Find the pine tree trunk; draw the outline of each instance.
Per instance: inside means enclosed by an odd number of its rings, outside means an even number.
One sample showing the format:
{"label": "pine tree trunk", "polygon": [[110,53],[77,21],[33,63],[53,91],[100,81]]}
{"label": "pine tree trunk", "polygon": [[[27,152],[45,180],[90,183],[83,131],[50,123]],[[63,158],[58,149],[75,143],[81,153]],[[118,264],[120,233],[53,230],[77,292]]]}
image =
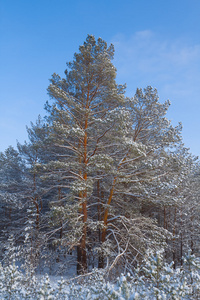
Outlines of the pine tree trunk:
{"label": "pine tree trunk", "polygon": [[87,227],[85,223],[87,219],[87,214],[86,205],[85,201],[82,206],[83,216],[83,223],[84,221],[83,230],[82,236],[79,247],[78,245],[77,248],[77,274],[79,275],[83,274],[87,272],[87,258],[86,243]]}
{"label": "pine tree trunk", "polygon": [[[81,241],[79,246],[77,246],[77,273],[78,275],[83,274],[87,272],[87,255],[86,246],[87,228],[86,222],[87,220],[87,204],[85,200],[82,204],[82,208],[81,206],[80,211],[82,213],[83,217],[83,228]],[[87,195],[86,192],[85,192],[82,197],[84,200]]]}
{"label": "pine tree trunk", "polygon": [[[97,208],[98,212],[98,221],[101,221],[101,208],[100,193],[100,182],[98,179],[97,184],[97,190],[98,206]],[[104,266],[103,260],[103,256],[102,253],[103,255],[102,251],[100,254],[99,252],[98,261],[98,268],[103,268]],[[101,242],[101,229],[99,226],[98,231],[98,238],[100,244]]]}
{"label": "pine tree trunk", "polygon": [[[108,218],[109,207],[111,203],[113,197],[115,185],[117,180],[117,176],[115,176],[113,180],[112,187],[110,190],[109,197],[107,203],[106,203],[107,205],[104,212],[104,216],[103,219],[104,223],[104,227],[102,231],[102,243],[104,243],[106,239],[107,228]],[[123,162],[125,162],[129,153],[129,149],[125,155],[124,155],[123,159],[121,159],[120,163],[119,163],[117,168],[117,172],[119,171]]]}
{"label": "pine tree trunk", "polygon": [[81,257],[82,259],[81,250],[81,246],[77,246],[77,275],[81,275],[82,273],[82,266],[81,259],[82,261]]}
{"label": "pine tree trunk", "polygon": [[98,257],[98,267],[99,269],[104,268],[104,256],[103,252],[101,252]]}
{"label": "pine tree trunk", "polygon": [[[83,274],[87,272],[87,255],[86,246],[87,228],[87,224],[86,226],[87,218],[87,190],[86,190],[82,193],[81,197],[82,201],[82,207],[81,212],[83,216],[83,228],[82,237],[81,239],[80,246],[77,247],[77,274]],[[85,164],[85,169],[86,171],[87,161],[87,134],[88,120],[88,116],[86,116],[85,125],[85,133],[83,145],[84,147],[83,160],[84,166]],[[85,183],[87,180],[87,174],[84,170],[84,174],[83,176]],[[88,104],[89,95],[87,98],[87,102]],[[86,105],[86,108],[88,108],[88,105]]]}
{"label": "pine tree trunk", "polygon": [[167,229],[167,225],[166,216],[166,207],[164,205],[164,229]]}
{"label": "pine tree trunk", "polygon": [[[104,194],[102,189],[100,194],[100,185],[98,180],[97,187],[97,191],[98,199],[100,199],[101,199],[101,201],[99,200],[98,205],[98,220],[101,221],[102,221],[103,210],[103,206],[102,203],[103,205]],[[104,255],[102,250],[99,254],[98,259],[98,268],[101,269],[99,268],[104,268]],[[100,227],[99,229],[99,242],[101,245],[102,241],[102,232]]]}
{"label": "pine tree trunk", "polygon": [[190,232],[190,242],[191,250],[191,254],[194,254],[194,246],[193,235],[194,231],[193,222],[194,217],[193,212],[193,207],[191,211],[192,213],[190,220],[191,221]]}
{"label": "pine tree trunk", "polygon": [[176,230],[176,222],[177,212],[177,208],[175,207],[174,217],[174,221],[173,234],[173,253],[174,269],[176,268],[176,251],[175,246],[176,236],[175,238]]}

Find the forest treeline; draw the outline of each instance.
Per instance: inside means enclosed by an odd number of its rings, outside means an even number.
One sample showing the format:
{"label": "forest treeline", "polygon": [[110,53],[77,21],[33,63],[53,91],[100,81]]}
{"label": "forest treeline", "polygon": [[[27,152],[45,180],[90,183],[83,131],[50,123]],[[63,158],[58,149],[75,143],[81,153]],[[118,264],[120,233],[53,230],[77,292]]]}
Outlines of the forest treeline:
{"label": "forest treeline", "polygon": [[138,88],[132,98],[125,95],[125,85],[116,84],[116,69],[111,62],[114,56],[114,48],[100,38],[96,40],[93,36],[89,35],[67,66],[64,79],[53,73],[48,90],[50,100],[45,104],[46,117],[40,118],[27,129],[29,140],[23,144],[18,143],[17,150],[11,146],[0,154],[0,251],[1,261],[5,263],[15,258],[24,269],[37,269],[40,265],[55,268],[61,272],[66,272],[71,265],[75,265],[77,274],[85,273],[94,268],[106,268],[111,272],[131,273],[141,261],[147,249],[164,250],[166,260],[174,261],[174,268],[183,264],[182,257],[189,251],[199,257],[200,237],[199,237],[200,213],[199,199],[200,193],[200,171],[198,159],[192,155],[183,143],[181,133],[181,123],[174,127],[166,116],[170,101],[160,102],[157,90],[149,86],[143,89]]}

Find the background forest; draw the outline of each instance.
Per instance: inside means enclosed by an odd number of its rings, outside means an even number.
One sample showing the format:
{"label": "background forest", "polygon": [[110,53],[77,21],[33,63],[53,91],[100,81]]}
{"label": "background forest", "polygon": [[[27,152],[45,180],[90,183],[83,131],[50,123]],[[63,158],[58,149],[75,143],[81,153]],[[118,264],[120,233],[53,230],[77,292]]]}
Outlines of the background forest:
{"label": "background forest", "polygon": [[111,62],[114,56],[114,46],[108,44],[100,38],[95,40],[94,36],[88,35],[86,40],[67,67],[64,79],[54,73],[50,81],[48,92],[50,99],[45,106],[46,114],[44,118],[38,117],[37,121],[27,128],[29,140],[23,144],[18,143],[17,151],[11,146],[0,154],[0,252],[2,264],[6,266],[14,259],[22,270],[53,274],[77,275],[86,274],[96,268],[106,270],[109,275],[116,277],[122,273],[134,275],[137,267],[141,265],[148,248],[155,253],[161,251],[166,262],[173,262],[173,269],[179,268],[184,264],[183,257],[190,251],[191,255],[199,256],[200,239],[199,235],[200,217],[199,197],[200,193],[200,173],[199,162],[183,144],[181,133],[181,123],[174,127],[166,117],[170,102],[159,100],[157,90],[149,86],[142,89],[138,88],[132,98],[125,96],[126,86],[116,84],[116,69]]}

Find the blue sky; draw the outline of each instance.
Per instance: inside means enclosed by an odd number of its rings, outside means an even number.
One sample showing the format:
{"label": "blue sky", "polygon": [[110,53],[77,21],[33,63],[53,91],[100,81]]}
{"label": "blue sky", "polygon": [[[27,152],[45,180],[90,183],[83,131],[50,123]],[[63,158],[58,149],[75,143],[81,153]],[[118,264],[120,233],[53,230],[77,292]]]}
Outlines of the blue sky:
{"label": "blue sky", "polygon": [[180,120],[183,125],[183,139],[186,146],[190,148],[193,154],[200,155],[200,28],[200,0],[164,0],[98,0],[36,0],[32,1],[22,0],[0,0],[0,6],[0,151],[4,151],[9,145],[16,146],[16,140],[22,143],[27,138],[26,127],[31,121],[35,122],[39,114],[44,115],[44,105],[48,97],[46,91],[51,75],[55,72],[63,76],[67,61],[72,60],[74,53],[83,42],[88,34],[93,34],[96,38],[101,37],[109,44],[113,43],[115,47],[115,58],[113,62],[118,71],[117,83],[127,83],[127,96],[133,96],[137,87],[144,87],[151,85],[157,88],[161,102],[169,98],[172,103],[167,116],[175,126]]}

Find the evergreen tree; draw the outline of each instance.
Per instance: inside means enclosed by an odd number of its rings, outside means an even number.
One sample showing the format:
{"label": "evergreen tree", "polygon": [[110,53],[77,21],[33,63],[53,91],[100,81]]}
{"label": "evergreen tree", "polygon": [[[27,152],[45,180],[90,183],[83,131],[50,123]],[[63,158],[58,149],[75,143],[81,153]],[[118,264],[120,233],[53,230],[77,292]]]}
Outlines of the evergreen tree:
{"label": "evergreen tree", "polygon": [[4,153],[0,153],[0,210],[1,214],[0,229],[1,249],[1,253],[4,253],[9,246],[9,240],[15,233],[17,239],[20,239],[19,232],[21,225],[20,221],[22,218],[21,212],[23,209],[24,203],[22,197],[20,196],[23,192],[23,183],[25,167],[24,163],[17,150],[10,146]]}
{"label": "evergreen tree", "polygon": [[[93,211],[90,207],[92,200],[92,193],[94,189],[95,181],[97,182],[100,171],[112,164],[112,159],[105,152],[106,141],[108,137],[116,137],[116,126],[120,131],[120,125],[119,121],[124,122],[122,105],[124,102],[124,87],[117,85],[115,81],[116,74],[116,70],[111,62],[114,53],[114,49],[112,45],[108,47],[106,43],[100,38],[96,41],[93,36],[88,36],[83,45],[79,47],[79,53],[75,53],[73,61],[67,64],[68,68],[65,72],[66,78],[62,79],[56,74],[52,75],[51,83],[48,89],[49,94],[54,101],[53,105],[47,104],[46,108],[50,115],[48,121],[51,128],[51,133],[50,137],[58,150],[58,155],[55,162],[51,161],[48,166],[53,173],[60,177],[60,181],[61,185],[67,192],[63,198],[63,204],[72,217],[74,221],[68,222],[68,232],[70,232],[70,225],[72,234],[71,239],[77,247],[77,269],[78,273],[87,270],[87,261],[88,229],[89,223],[96,224],[89,219]],[[98,160],[99,166],[96,165]]]}
{"label": "evergreen tree", "polygon": [[[52,105],[47,102],[46,109],[49,114],[47,119],[49,130],[49,142],[54,145],[55,158],[43,166],[48,181],[53,179],[52,188],[59,190],[59,196],[52,201],[51,219],[53,219],[58,231],[68,234],[62,240],[71,249],[77,246],[77,273],[84,272],[87,268],[87,252],[92,256],[96,250],[99,254],[99,267],[104,267],[104,256],[121,257],[128,245],[130,256],[134,249],[140,253],[142,248],[145,250],[150,241],[157,247],[163,240],[163,232],[150,218],[140,218],[141,199],[145,201],[155,196],[154,186],[150,183],[163,176],[165,172],[164,167],[169,160],[168,148],[177,146],[181,139],[180,134],[181,126],[173,127],[165,116],[170,102],[160,103],[156,90],[149,87],[143,90],[137,89],[134,99],[124,98],[124,87],[115,83],[116,71],[111,62],[114,52],[113,46],[108,47],[102,39],[95,40],[94,36],[88,36],[83,45],[79,47],[79,53],[75,53],[73,62],[67,64],[68,68],[65,72],[67,78],[63,79],[58,75],[53,74],[48,91],[50,96],[54,101]],[[172,167],[168,162],[168,169]],[[153,237],[157,231],[157,238]]]}

